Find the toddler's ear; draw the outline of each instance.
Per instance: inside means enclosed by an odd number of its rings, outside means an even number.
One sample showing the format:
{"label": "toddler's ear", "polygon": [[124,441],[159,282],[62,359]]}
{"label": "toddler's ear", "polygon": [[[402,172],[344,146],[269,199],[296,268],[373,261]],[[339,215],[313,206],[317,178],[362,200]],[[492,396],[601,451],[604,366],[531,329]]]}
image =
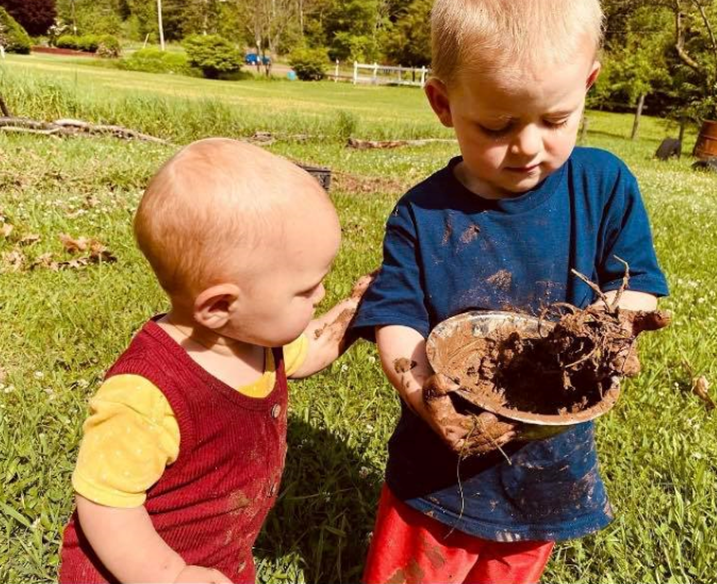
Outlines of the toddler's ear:
{"label": "toddler's ear", "polygon": [[598,77],[601,70],[601,62],[595,61],[592,67],[586,82],[586,91],[588,91],[595,83]]}
{"label": "toddler's ear", "polygon": [[452,117],[450,107],[448,92],[444,83],[436,78],[431,78],[426,84],[424,91],[433,110],[443,125],[447,127],[453,127]]}
{"label": "toddler's ear", "polygon": [[193,315],[195,321],[202,326],[212,330],[218,330],[227,324],[232,311],[233,305],[237,302],[240,292],[238,287],[233,284],[220,284],[211,287],[205,290],[198,295],[195,301]]}

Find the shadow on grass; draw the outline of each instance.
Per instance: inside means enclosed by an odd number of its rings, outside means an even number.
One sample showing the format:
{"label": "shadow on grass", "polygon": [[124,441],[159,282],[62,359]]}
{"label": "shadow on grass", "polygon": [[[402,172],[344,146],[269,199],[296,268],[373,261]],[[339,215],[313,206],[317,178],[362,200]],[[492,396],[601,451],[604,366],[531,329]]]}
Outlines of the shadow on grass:
{"label": "shadow on grass", "polygon": [[279,559],[288,556],[299,557],[290,563],[300,562],[306,581],[319,584],[324,583],[358,582],[361,577],[368,544],[368,535],[373,528],[376,507],[383,476],[357,451],[329,431],[315,428],[302,420],[289,418],[288,441],[289,447],[279,500],[268,517],[254,550],[260,581],[271,582],[295,579],[292,569],[281,568]]}

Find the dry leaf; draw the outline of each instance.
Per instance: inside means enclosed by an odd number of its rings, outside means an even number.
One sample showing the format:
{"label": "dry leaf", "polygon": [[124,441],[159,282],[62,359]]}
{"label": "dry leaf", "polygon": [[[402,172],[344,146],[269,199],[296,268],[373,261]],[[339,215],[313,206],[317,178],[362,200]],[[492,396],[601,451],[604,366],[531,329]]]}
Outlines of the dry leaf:
{"label": "dry leaf", "polygon": [[93,195],[86,195],[84,206],[87,208],[92,208],[96,206],[100,203],[99,199]]}
{"label": "dry leaf", "polygon": [[697,378],[693,381],[692,392],[702,400],[706,405],[707,410],[712,410],[717,406],[710,396],[708,391],[710,383],[704,375]]}
{"label": "dry leaf", "polygon": [[25,263],[26,259],[23,253],[16,249],[9,252],[4,253],[2,257],[3,263],[8,265],[12,271],[20,271],[23,267]]}
{"label": "dry leaf", "polygon": [[48,252],[37,257],[34,262],[30,265],[30,269],[34,269],[38,267],[44,268],[48,268],[57,271],[57,263],[53,259],[53,254]]}
{"label": "dry leaf", "polygon": [[20,239],[18,243],[22,246],[29,246],[38,242],[42,239],[39,234],[30,234]]}
{"label": "dry leaf", "polygon": [[1,224],[0,225],[0,236],[1,236],[7,239],[10,235],[14,229],[14,226],[8,223],[3,223]]}
{"label": "dry leaf", "polygon": [[79,251],[86,251],[90,242],[87,238],[83,236],[76,239],[73,238],[67,234],[62,233],[58,236],[63,245],[66,251],[70,253],[75,253]]}

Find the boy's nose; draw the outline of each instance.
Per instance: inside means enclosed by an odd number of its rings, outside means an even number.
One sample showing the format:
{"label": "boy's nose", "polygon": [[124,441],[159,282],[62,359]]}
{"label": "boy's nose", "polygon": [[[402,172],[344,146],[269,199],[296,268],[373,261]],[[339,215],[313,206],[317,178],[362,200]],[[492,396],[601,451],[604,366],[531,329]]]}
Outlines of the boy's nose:
{"label": "boy's nose", "polygon": [[511,154],[518,155],[528,158],[532,158],[540,152],[542,142],[540,129],[531,124],[524,127],[515,137],[511,145]]}

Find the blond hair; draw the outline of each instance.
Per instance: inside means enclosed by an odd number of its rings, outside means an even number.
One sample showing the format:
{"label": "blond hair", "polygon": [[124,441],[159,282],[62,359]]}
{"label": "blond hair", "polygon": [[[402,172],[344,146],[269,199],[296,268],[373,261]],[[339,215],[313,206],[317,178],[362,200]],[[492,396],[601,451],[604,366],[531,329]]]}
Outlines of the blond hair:
{"label": "blond hair", "polygon": [[603,14],[599,0],[436,0],[432,12],[432,61],[433,75],[445,83],[453,82],[462,67],[486,70],[493,72],[508,65],[558,65],[566,62],[588,42],[597,53],[602,42],[603,26]]}
{"label": "blond hair", "polygon": [[213,138],[198,141],[184,148],[161,167],[151,180],[138,207],[134,222],[135,239],[165,291],[175,300],[181,296],[186,301],[193,301],[194,296],[206,288],[237,276],[236,267],[239,263],[245,268],[260,266],[263,246],[276,246],[281,237],[282,215],[291,215],[290,205],[306,205],[318,200],[323,205],[332,205],[314,178],[292,163],[256,147],[233,140]]}

